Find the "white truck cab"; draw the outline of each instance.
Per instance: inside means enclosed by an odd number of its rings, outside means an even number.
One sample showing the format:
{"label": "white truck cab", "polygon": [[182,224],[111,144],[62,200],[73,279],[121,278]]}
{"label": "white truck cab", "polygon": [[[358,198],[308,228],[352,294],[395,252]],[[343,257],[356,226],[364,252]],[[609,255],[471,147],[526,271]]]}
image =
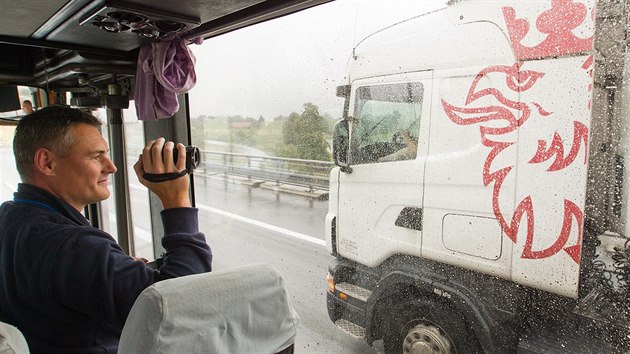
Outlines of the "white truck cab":
{"label": "white truck cab", "polygon": [[[326,222],[328,249],[336,258],[330,266],[328,301],[329,316],[340,327],[371,342],[383,337],[387,352],[422,352],[429,347],[439,352],[482,352],[547,351],[549,341],[568,350],[598,348],[601,353],[628,347],[630,292],[628,288],[629,246],[626,229],[628,188],[624,162],[629,156],[623,129],[629,127],[627,102],[623,101],[627,14],[623,6],[614,1],[463,1],[450,1],[446,8],[410,19],[370,35],[355,47],[348,66],[347,85],[337,90],[346,100],[345,118],[336,125],[333,154],[338,167],[331,172],[329,206]],[[606,345],[588,340],[581,331],[607,338]],[[594,311],[593,302],[610,310]],[[609,318],[603,326],[596,312]],[[622,262],[605,262],[611,255]]]}

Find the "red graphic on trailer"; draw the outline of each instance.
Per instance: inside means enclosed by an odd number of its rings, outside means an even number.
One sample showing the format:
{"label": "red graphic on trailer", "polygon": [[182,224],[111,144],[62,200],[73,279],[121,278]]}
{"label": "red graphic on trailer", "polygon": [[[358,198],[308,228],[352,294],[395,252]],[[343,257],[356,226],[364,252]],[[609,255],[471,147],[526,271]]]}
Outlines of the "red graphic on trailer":
{"label": "red graphic on trailer", "polygon": [[[581,38],[575,35],[575,30],[587,20],[587,7],[581,3],[576,3],[570,0],[551,0],[552,8],[544,12],[536,19],[535,28],[547,37],[536,46],[530,47],[522,44],[523,38],[532,30],[531,25],[527,20],[517,18],[516,11],[513,7],[503,7],[503,13],[512,46],[518,60],[523,60],[591,51],[593,44],[592,35],[587,38]],[[595,13],[591,13],[592,18]]]}
{"label": "red graphic on trailer", "polygon": [[[507,237],[516,243],[519,229],[526,227],[526,236],[525,245],[521,257],[528,259],[538,259],[550,257],[563,250],[578,264],[582,239],[583,212],[577,204],[568,199],[564,199],[562,226],[552,245],[543,249],[534,249],[535,231],[535,206],[530,194],[519,201],[512,215],[507,215],[501,210],[499,200],[503,183],[514,167],[510,166],[492,170],[493,162],[507,148],[516,143],[497,138],[514,131],[528,122],[533,110],[545,119],[559,119],[536,102],[521,102],[507,98],[530,89],[546,74],[538,71],[520,69],[523,64],[520,60],[592,51],[592,37],[582,39],[574,35],[572,31],[586,21],[586,6],[567,0],[552,0],[552,8],[542,13],[536,21],[536,28],[542,33],[547,34],[546,38],[536,46],[528,47],[520,43],[529,30],[529,21],[516,18],[516,10],[510,6],[502,9],[514,51],[519,61],[511,66],[498,65],[486,68],[479,72],[470,87],[463,107],[454,106],[443,100],[442,105],[448,117],[458,125],[480,125],[481,141],[484,146],[490,149],[483,166],[483,182],[485,186],[493,185],[492,207],[495,215]],[[552,161],[545,173],[551,173],[562,170],[576,163],[587,164],[588,128],[576,119],[573,123],[572,147],[565,152],[565,139],[556,131],[551,142],[539,139],[537,150],[527,163],[534,164]],[[483,77],[490,74],[505,74],[508,89],[517,94],[504,93],[494,87],[481,89],[478,86]],[[500,104],[480,107],[474,104],[481,98],[493,97]],[[581,68],[592,77],[593,57],[589,56]],[[574,222],[578,226],[576,244],[567,245]],[[580,152],[584,151],[583,160]],[[586,104],[590,107],[590,99]],[[489,122],[494,122],[491,127]]]}

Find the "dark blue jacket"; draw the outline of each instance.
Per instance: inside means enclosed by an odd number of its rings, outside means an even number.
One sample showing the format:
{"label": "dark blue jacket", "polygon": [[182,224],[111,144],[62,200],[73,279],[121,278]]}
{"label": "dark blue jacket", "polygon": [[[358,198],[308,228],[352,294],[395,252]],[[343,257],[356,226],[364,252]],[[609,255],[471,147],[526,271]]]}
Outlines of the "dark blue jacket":
{"label": "dark blue jacket", "polygon": [[62,200],[33,185],[20,184],[12,202],[4,202],[0,208],[0,321],[14,325],[24,333],[32,353],[115,353],[123,325],[137,296],[147,287],[163,279],[211,271],[212,254],[203,234],[198,231],[197,208],[177,208],[165,210],[161,214],[165,233],[161,240],[166,252],[161,270],[152,269],[126,255],[110,235],[90,225],[83,215]]}

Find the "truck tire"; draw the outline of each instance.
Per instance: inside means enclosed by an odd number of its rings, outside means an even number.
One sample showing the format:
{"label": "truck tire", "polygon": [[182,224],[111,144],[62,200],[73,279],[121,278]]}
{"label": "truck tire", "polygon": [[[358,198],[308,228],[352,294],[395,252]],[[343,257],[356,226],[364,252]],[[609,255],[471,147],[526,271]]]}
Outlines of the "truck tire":
{"label": "truck tire", "polygon": [[406,299],[402,303],[395,305],[394,310],[390,312],[386,318],[384,341],[385,350],[387,354],[445,353],[476,353],[481,352],[477,341],[469,329],[467,322],[461,313],[453,309],[448,303],[427,298],[421,299]]}

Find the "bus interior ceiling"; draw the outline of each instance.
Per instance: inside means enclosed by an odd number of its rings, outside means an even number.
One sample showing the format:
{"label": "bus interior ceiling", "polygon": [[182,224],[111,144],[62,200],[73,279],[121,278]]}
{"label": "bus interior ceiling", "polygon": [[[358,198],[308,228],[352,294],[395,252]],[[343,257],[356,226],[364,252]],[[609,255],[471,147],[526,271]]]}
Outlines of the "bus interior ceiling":
{"label": "bus interior ceiling", "polygon": [[46,88],[57,93],[72,92],[74,96],[84,98],[76,102],[78,106],[99,106],[99,95],[107,91],[107,86],[113,80],[127,88],[127,94],[132,95],[133,80],[139,48],[152,42],[171,35],[186,39],[209,38],[241,28],[305,9],[332,0],[184,0],[178,1],[130,0],[126,1],[58,0],[3,0],[0,15],[0,85],[20,85]]}

